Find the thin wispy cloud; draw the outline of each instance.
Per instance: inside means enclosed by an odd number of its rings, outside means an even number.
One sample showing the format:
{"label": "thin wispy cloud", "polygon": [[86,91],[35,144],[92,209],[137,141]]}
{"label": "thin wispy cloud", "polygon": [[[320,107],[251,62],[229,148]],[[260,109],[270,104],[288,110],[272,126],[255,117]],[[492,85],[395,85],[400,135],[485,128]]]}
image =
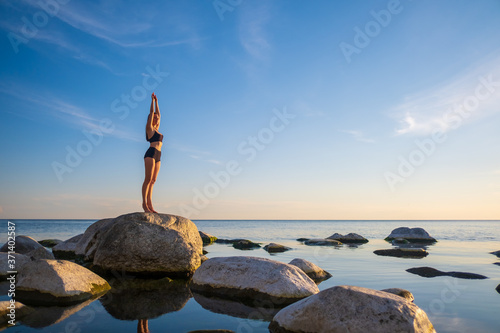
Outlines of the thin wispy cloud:
{"label": "thin wispy cloud", "polygon": [[266,28],[271,16],[268,4],[260,3],[254,3],[250,6],[242,6],[237,9],[242,12],[240,16],[239,33],[240,41],[246,52],[256,59],[263,60],[267,58],[269,51],[271,47],[267,37]]}
{"label": "thin wispy cloud", "polygon": [[399,135],[411,134],[416,135],[427,135],[437,130],[445,132],[458,127],[473,120],[481,118],[500,111],[500,56],[495,56],[475,66],[470,68],[450,81],[438,83],[435,87],[423,90],[406,97],[404,101],[393,107],[389,112],[398,124],[394,134]]}
{"label": "thin wispy cloud", "polygon": [[350,135],[357,141],[367,143],[373,143],[376,141],[370,138],[367,138],[363,132],[356,130],[344,130],[340,132],[346,133]]}

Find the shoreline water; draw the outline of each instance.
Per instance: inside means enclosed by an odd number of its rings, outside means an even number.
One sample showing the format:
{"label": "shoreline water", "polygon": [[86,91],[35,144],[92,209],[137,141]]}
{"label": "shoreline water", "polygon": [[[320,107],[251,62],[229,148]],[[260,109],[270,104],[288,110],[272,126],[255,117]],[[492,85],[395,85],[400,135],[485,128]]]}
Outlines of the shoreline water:
{"label": "shoreline water", "polygon": [[[292,248],[289,252],[270,254],[262,249],[242,251],[225,244],[215,244],[205,247],[209,258],[223,256],[258,256],[284,262],[288,262],[295,258],[304,258],[332,273],[333,277],[319,284],[320,290],[339,285],[355,285],[379,290],[394,287],[410,290],[415,295],[415,303],[425,311],[438,332],[497,332],[500,322],[496,317],[500,295],[494,289],[500,282],[500,266],[493,265],[500,260],[488,252],[500,250],[500,221],[364,221],[339,221],[241,220],[237,221],[223,220],[193,220],[199,229],[220,238],[246,238],[264,245],[273,241]],[[267,332],[268,321],[240,318],[206,309],[193,298],[189,298],[183,307],[176,312],[166,313],[149,321],[150,332],[163,332],[167,326],[174,332],[185,332],[196,329],[231,329],[235,331],[249,326],[253,332]],[[439,241],[427,247],[428,257],[421,259],[382,257],[372,254],[375,249],[392,248],[391,244],[383,240],[393,229],[401,226],[422,227]],[[110,315],[98,300],[90,305],[68,319],[36,331],[49,332],[64,330],[69,321],[75,322],[82,331],[106,332],[105,327],[115,327],[134,332],[137,323],[119,320]],[[64,240],[84,231],[94,220],[13,220],[17,222],[18,235],[25,234],[36,239],[57,238]],[[336,232],[341,233],[355,232],[367,238],[370,242],[355,247],[344,245],[338,248],[307,246],[295,240],[300,237],[327,237]],[[427,266],[446,271],[463,271],[487,275],[487,280],[466,280],[447,277],[425,278],[406,272],[407,268]],[[94,319],[85,322],[83,314],[94,308]],[[18,332],[31,332],[36,330],[26,326],[19,326]],[[187,319],[193,315],[200,320],[194,321]],[[7,297],[3,293],[2,300]]]}

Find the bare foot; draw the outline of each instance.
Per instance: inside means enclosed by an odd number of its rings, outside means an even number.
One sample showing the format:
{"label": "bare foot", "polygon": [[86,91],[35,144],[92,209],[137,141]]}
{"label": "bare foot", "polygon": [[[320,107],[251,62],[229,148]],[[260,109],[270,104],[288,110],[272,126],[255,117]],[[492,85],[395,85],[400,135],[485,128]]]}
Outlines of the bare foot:
{"label": "bare foot", "polygon": [[145,204],[147,203],[143,203],[142,206],[142,207],[145,213],[146,212],[152,212],[150,208]]}
{"label": "bare foot", "polygon": [[150,212],[157,213],[159,213],[155,210],[154,209],[151,202],[149,203],[147,204],[149,205],[147,205]]}

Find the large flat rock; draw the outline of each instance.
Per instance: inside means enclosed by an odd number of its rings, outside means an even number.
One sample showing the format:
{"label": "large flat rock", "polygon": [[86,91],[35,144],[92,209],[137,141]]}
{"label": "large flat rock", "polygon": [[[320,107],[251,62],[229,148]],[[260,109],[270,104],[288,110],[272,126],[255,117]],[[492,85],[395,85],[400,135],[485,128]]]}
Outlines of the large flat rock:
{"label": "large flat rock", "polygon": [[401,297],[385,292],[360,287],[348,286],[338,286],[324,290],[317,294],[292,304],[278,312],[269,326],[270,331],[274,333],[303,332],[313,333],[318,332],[380,333],[395,332],[436,333],[425,312],[414,304]]}
{"label": "large flat rock", "polygon": [[319,292],[318,288],[312,279],[296,266],[262,258],[241,256],[234,257],[218,257],[207,260],[195,273],[193,277],[191,289],[201,293],[235,299],[243,299],[252,300],[259,299],[270,300],[273,306],[285,305]]}

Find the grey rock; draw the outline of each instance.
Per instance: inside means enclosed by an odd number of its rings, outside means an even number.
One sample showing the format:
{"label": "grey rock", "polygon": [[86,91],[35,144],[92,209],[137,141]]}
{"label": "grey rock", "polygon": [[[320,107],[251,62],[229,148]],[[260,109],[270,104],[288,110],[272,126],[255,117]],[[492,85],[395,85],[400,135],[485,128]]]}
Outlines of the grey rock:
{"label": "grey rock", "polygon": [[106,219],[102,219],[95,222],[88,227],[81,238],[76,244],[74,250],[76,257],[81,260],[86,261],[93,261],[94,256],[98,243],[98,241],[101,237],[101,235],[105,234],[113,224],[113,218],[108,218]]}
{"label": "grey rock", "polygon": [[317,283],[323,281],[333,276],[328,272],[322,269],[318,266],[313,263],[301,258],[296,258],[291,261],[290,262],[289,264],[296,266],[309,276],[311,279]]}
{"label": "grey rock", "polygon": [[292,249],[290,248],[280,244],[275,243],[271,243],[264,246],[264,250],[270,253],[275,253],[284,252]]}
{"label": "grey rock", "polygon": [[[39,248],[44,247],[31,237],[22,235],[21,235],[15,237],[15,247],[14,252],[22,254],[25,254],[29,252]],[[9,242],[7,242],[0,248],[0,252],[9,252]]]}
{"label": "grey rock", "polygon": [[305,241],[304,242],[305,245],[314,246],[338,246],[342,245],[342,243],[336,240],[330,239],[309,239]]}
{"label": "grey rock", "polygon": [[56,239],[45,239],[38,242],[42,245],[42,246],[51,248],[58,244],[62,242],[62,240]]}
{"label": "grey rock", "polygon": [[389,289],[385,289],[381,290],[381,291],[390,293],[402,297],[411,302],[415,301],[414,300],[414,297],[412,293],[409,291],[404,289],[398,288],[387,288]]}
{"label": "grey rock", "polygon": [[449,276],[457,278],[468,279],[487,279],[488,277],[478,274],[474,273],[460,272],[452,271],[448,272],[444,272],[430,267],[418,267],[412,268],[406,270],[407,272],[418,275],[424,277],[431,278],[441,276]]}
{"label": "grey rock", "polygon": [[209,245],[213,243],[217,240],[217,237],[214,236],[209,234],[202,231],[199,231],[200,237],[202,238],[203,244],[204,245]]}
{"label": "grey rock", "polygon": [[40,259],[55,259],[53,253],[44,247],[40,247],[25,254],[27,256],[31,259],[33,260]]}
{"label": "grey rock", "polygon": [[375,250],[374,252],[376,255],[385,256],[399,257],[406,258],[422,258],[427,256],[428,252],[425,250],[421,248],[397,248],[395,249],[387,249]]}
{"label": "grey rock", "polygon": [[77,264],[64,260],[55,260],[41,259],[28,262],[23,265],[17,276],[16,293],[16,298],[27,304],[40,305],[53,305],[77,303],[91,298],[101,294],[110,289],[109,284],[102,278],[85,268]]}
{"label": "grey rock", "polygon": [[[11,254],[10,259],[8,252],[0,252],[0,277],[3,277],[9,275],[7,272],[10,271],[19,271],[24,264],[31,261],[30,257],[27,256],[22,254],[17,253]],[[7,261],[10,260],[14,260],[15,262],[14,263]],[[10,267],[10,263],[14,265],[14,267]],[[14,256],[14,259],[11,257]]]}
{"label": "grey rock", "polygon": [[327,238],[327,239],[331,239],[339,241],[342,243],[355,243],[359,244],[366,243],[369,241],[367,239],[360,235],[355,233],[350,233],[346,235],[338,234],[340,233],[336,233]]}
{"label": "grey rock", "polygon": [[212,258],[203,263],[193,276],[191,289],[196,292],[226,298],[257,300],[262,300],[271,302],[278,306],[290,303],[314,294],[320,291],[315,283],[301,270],[295,266],[263,258],[236,256],[234,257],[220,257]]}
{"label": "grey rock", "polygon": [[167,214],[145,213],[132,213],[117,217],[105,226],[106,231],[101,231],[96,239],[93,260],[94,267],[108,271],[122,271],[138,275],[149,276],[157,276],[182,277],[191,276],[201,263],[202,249],[202,241],[196,226],[192,221],[183,217]]}
{"label": "grey rock", "polygon": [[249,240],[241,239],[243,240],[238,240],[234,242],[233,243],[233,247],[237,249],[244,250],[251,250],[262,247],[261,246],[261,245],[257,243],[255,243]]}
{"label": "grey rock", "polygon": [[83,234],[79,234],[71,238],[56,245],[52,248],[52,251],[54,255],[57,259],[66,259],[70,260],[75,258],[75,251],[77,243],[80,241],[83,236]]}
{"label": "grey rock", "polygon": [[391,241],[391,243],[394,245],[399,245],[408,244],[411,243],[407,240],[403,238],[396,238]]}
{"label": "grey rock", "polygon": [[425,312],[417,306],[401,297],[385,292],[365,288],[350,286],[338,286],[324,290],[317,294],[292,304],[278,312],[269,326],[269,330],[274,333],[279,332],[306,332],[310,333],[321,332],[378,333],[399,332],[436,333]]}
{"label": "grey rock", "polygon": [[422,228],[416,228],[400,227],[393,230],[390,235],[385,238],[386,241],[391,241],[394,239],[405,239],[410,242],[428,243],[432,243],[436,242],[436,239],[432,237]]}

